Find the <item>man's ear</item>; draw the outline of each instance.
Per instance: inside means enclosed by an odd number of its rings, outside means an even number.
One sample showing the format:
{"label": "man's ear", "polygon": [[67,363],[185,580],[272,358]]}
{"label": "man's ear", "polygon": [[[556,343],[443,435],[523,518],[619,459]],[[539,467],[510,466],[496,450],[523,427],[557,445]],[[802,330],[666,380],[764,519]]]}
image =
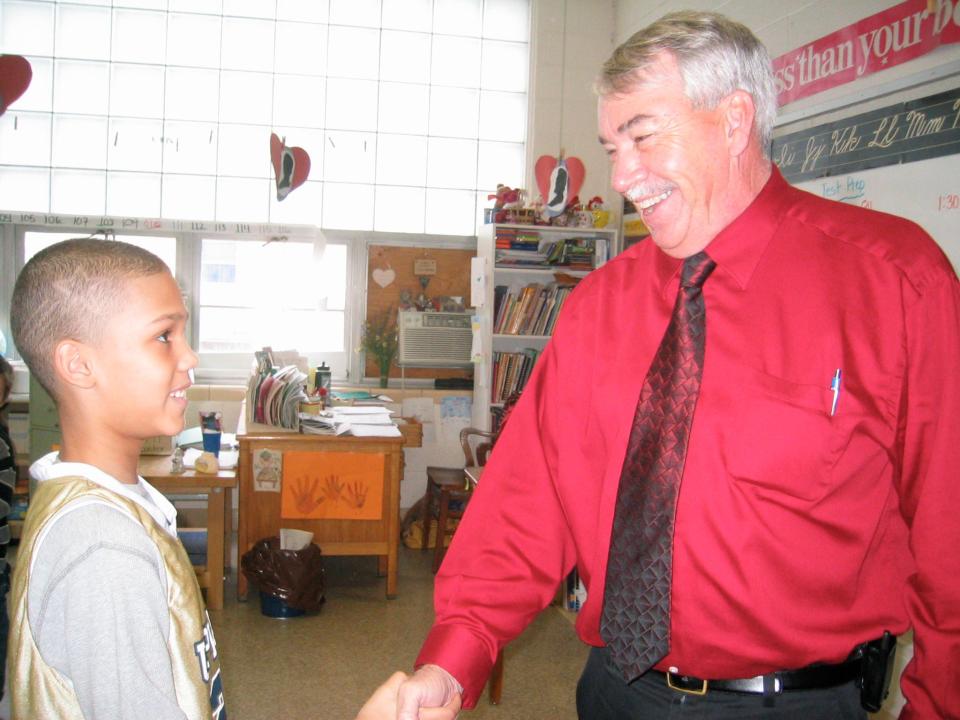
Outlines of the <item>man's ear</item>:
{"label": "man's ear", "polygon": [[740,156],[753,140],[753,124],[756,112],[752,96],[744,90],[736,90],[724,99],[724,110],[723,115],[724,125],[730,156]]}
{"label": "man's ear", "polygon": [[94,386],[95,381],[90,347],[84,343],[70,339],[59,341],[54,350],[54,370],[59,381],[67,385],[86,389]]}

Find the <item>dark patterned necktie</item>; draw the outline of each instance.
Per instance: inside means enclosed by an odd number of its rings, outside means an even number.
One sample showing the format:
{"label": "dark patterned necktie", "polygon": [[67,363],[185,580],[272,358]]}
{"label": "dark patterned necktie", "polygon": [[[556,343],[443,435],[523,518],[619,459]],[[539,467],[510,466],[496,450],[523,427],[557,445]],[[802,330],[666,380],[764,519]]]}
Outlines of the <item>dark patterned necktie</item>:
{"label": "dark patterned necktie", "polygon": [[606,587],[600,629],[614,660],[628,681],[634,680],[667,654],[670,647],[670,593],[674,523],[677,498],[685,461],[689,433],[701,382],[706,337],[704,301],[701,286],[716,264],[703,251],[684,260],[678,294],[670,321],[641,390],[619,483],[606,578]]}

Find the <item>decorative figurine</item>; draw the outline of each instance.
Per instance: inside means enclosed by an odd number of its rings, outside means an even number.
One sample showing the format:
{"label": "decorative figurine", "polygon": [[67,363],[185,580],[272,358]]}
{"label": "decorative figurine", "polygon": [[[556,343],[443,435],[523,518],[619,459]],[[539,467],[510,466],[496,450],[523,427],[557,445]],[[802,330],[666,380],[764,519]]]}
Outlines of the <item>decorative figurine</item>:
{"label": "decorative figurine", "polygon": [[178,447],[174,450],[171,460],[171,465],[170,474],[181,474],[185,472],[183,457],[183,452],[182,448]]}
{"label": "decorative figurine", "polygon": [[494,208],[488,210],[488,214],[491,218],[492,222],[501,223],[509,221],[511,211],[522,207],[522,197],[523,191],[519,188],[515,189],[500,183],[497,184],[496,194],[488,195],[488,200],[495,200]]}
{"label": "decorative figurine", "polygon": [[610,212],[605,209],[602,196],[594,196],[588,204],[587,208],[592,214],[594,228],[604,228],[608,224],[610,216]]}

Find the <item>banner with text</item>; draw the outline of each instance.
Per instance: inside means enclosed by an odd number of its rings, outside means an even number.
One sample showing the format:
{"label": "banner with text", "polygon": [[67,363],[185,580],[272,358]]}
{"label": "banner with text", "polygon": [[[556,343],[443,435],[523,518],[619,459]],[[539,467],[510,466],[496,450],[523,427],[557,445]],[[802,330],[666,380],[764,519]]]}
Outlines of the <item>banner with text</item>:
{"label": "banner with text", "polygon": [[900,64],[926,54],[942,45],[960,42],[960,0],[908,0],[782,55],[773,60],[779,106],[828,90]]}

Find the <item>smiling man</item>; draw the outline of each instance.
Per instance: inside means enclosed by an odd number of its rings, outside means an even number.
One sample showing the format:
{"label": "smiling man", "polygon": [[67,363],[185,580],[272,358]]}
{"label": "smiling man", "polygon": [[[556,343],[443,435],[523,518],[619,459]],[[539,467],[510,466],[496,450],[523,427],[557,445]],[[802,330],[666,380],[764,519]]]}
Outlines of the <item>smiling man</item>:
{"label": "smiling man", "polygon": [[[767,51],[747,28],[714,13],[671,13],[632,37],[611,55],[599,80],[599,138],[610,157],[612,186],[637,205],[652,235],[580,282],[493,453],[436,580],[436,619],[416,662],[419,670],[398,689],[398,718],[413,720],[419,707],[446,708],[445,718],[476,702],[497,653],[549,603],[560,580],[576,565],[589,590],[575,627],[592,651],[577,689],[578,715],[585,720],[692,718],[863,718],[883,700],[896,635],[913,628],[916,651],[900,682],[907,701],[901,719],[960,717],[960,560],[960,528],[956,516],[956,469],[960,464],[960,288],[948,260],[921,228],[902,219],[818,198],[790,187],[767,157],[776,108],[773,76]],[[560,392],[576,377],[580,393]]]}

